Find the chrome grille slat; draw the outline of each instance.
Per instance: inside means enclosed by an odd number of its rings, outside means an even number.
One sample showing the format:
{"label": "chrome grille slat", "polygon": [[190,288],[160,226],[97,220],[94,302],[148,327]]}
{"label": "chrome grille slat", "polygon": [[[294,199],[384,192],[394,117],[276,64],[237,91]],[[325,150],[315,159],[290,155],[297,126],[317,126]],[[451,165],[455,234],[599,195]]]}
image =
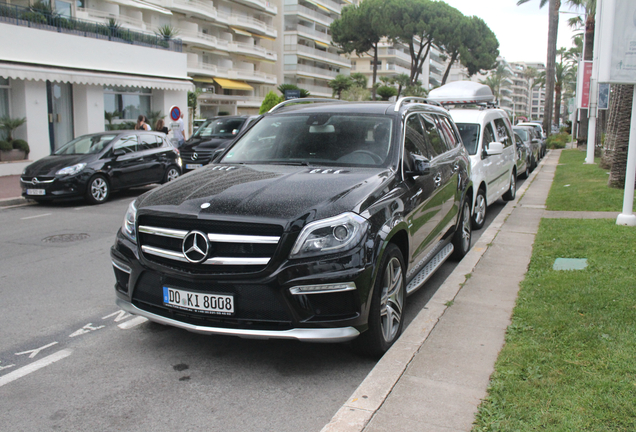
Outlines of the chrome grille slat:
{"label": "chrome grille slat", "polygon": [[173,238],[183,239],[187,235],[188,231],[163,228],[146,226],[139,226],[139,232],[147,234],[156,235]]}
{"label": "chrome grille slat", "polygon": [[208,233],[208,239],[213,242],[238,243],[246,243],[269,244],[277,244],[280,238],[275,236],[264,236],[244,235],[216,234]]}

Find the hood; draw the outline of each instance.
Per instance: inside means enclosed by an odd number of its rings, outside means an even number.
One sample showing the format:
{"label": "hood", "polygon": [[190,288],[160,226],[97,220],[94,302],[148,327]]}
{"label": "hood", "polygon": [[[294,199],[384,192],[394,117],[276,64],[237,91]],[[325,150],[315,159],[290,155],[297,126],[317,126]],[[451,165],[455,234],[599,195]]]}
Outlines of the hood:
{"label": "hood", "polygon": [[[376,200],[375,196],[394,175],[388,168],[323,168],[276,165],[209,165],[147,193],[141,198],[138,208],[143,211],[175,213],[197,217],[214,218],[219,216],[239,220],[256,218],[283,225],[300,218],[307,222],[332,216],[348,211],[361,212]],[[202,204],[210,205],[202,210]]]}
{"label": "hood", "polygon": [[93,160],[97,155],[51,155],[38,160],[27,167],[24,175],[29,177],[38,176],[42,176],[53,177],[57,171],[63,168],[77,164],[82,162],[87,163]]}
{"label": "hood", "polygon": [[202,138],[196,137],[189,140],[185,144],[180,150],[182,151],[186,150],[190,150],[194,151],[202,149],[210,149],[223,148],[229,143],[234,140],[235,136],[227,138]]}

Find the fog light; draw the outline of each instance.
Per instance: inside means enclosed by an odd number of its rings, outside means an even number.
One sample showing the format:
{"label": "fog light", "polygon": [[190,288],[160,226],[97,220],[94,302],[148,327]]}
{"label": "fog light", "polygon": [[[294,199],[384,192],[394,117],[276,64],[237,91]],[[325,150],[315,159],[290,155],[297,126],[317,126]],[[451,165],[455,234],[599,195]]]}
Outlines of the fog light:
{"label": "fog light", "polygon": [[316,294],[325,293],[343,292],[348,291],[355,290],[356,286],[354,282],[347,282],[345,283],[322,284],[316,285],[307,285],[297,286],[290,288],[290,293],[293,295]]}

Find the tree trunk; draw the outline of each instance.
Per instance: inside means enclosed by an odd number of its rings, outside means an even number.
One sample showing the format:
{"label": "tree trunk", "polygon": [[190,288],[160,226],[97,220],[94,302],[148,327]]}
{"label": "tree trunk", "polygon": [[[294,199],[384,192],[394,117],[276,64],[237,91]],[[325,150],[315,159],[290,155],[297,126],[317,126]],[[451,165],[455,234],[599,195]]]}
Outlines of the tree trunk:
{"label": "tree trunk", "polygon": [[554,107],[555,73],[556,62],[557,40],[559,16],[559,12],[561,0],[549,0],[549,23],[548,46],[546,72],[546,99],[544,113],[543,127],[546,134],[550,136],[551,130],[553,109]]}
{"label": "tree trunk", "polygon": [[622,92],[622,86],[618,85],[611,85],[608,125],[607,129],[605,142],[603,148],[603,152],[599,166],[604,169],[610,169],[611,167],[613,155],[615,149],[616,135],[618,125],[616,117],[618,114],[618,105]]}
{"label": "tree trunk", "polygon": [[555,89],[555,102],[554,119],[557,126],[560,126],[561,100],[561,86],[556,84]]}
{"label": "tree trunk", "polygon": [[373,59],[374,63],[373,65],[372,86],[372,100],[375,101],[376,97],[376,82],[377,76],[378,54],[378,43],[376,42],[373,46],[374,52]]}
{"label": "tree trunk", "polygon": [[[585,43],[583,57],[584,60],[589,61],[593,61],[593,52],[595,28],[595,15],[588,14],[585,25]],[[581,114],[580,127],[577,141],[580,143],[586,143],[587,141],[589,117],[587,109],[581,109]]]}
{"label": "tree trunk", "polygon": [[617,111],[615,114],[615,124],[612,129],[616,131],[613,137],[615,148],[612,159],[612,164],[608,184],[610,187],[621,188],[625,188],[625,180],[627,164],[627,156],[628,150],[634,86],[632,85],[621,85],[620,94],[620,99],[617,103]]}
{"label": "tree trunk", "polygon": [[459,54],[459,52],[455,51],[452,55],[449,63],[444,74],[441,85],[444,86],[448,77],[452,66],[455,62],[456,61]]}

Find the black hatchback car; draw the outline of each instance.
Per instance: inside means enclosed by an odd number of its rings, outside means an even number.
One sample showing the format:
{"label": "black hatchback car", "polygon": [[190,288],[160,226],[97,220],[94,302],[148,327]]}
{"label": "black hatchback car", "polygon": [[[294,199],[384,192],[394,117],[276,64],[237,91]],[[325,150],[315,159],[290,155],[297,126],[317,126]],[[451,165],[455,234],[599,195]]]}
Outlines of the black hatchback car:
{"label": "black hatchback car", "polygon": [[221,116],[208,119],[203,124],[199,126],[190,139],[188,139],[180,149],[181,154],[184,165],[184,173],[201,167],[208,164],[219,152],[223,150],[237,137],[239,133],[248,128],[252,122],[259,118],[257,116]]}
{"label": "black hatchback car", "polygon": [[145,194],[130,205],[111,251],[117,303],[122,309],[158,322],[205,334],[220,334],[251,338],[282,338],[321,342],[351,341],[358,349],[372,355],[382,355],[396,340],[402,332],[406,297],[420,288],[449,256],[462,257],[470,249],[472,185],[469,174],[470,163],[456,127],[447,111],[417,98],[388,102],[356,103],[303,99],[304,104],[282,103],[238,137],[217,162]]}
{"label": "black hatchback car", "polygon": [[20,181],[23,196],[39,202],[56,199],[79,197],[85,197],[90,203],[97,204],[105,202],[109,197],[112,190],[165,182],[178,178],[181,173],[181,160],[178,152],[165,138],[165,134],[145,131],[112,131],[80,136],[66,144],[51,155],[43,158],[27,166],[23,172]]}

